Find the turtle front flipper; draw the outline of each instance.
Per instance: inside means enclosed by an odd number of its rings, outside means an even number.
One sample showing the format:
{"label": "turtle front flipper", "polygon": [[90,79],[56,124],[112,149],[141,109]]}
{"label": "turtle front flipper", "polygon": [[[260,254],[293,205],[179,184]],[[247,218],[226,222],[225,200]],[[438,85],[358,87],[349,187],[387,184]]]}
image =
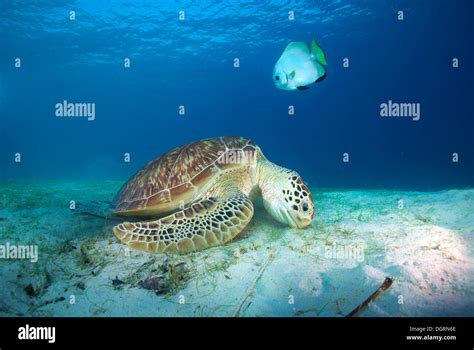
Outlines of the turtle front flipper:
{"label": "turtle front flipper", "polygon": [[183,210],[155,221],[131,223],[127,222],[114,226],[114,233],[121,241],[133,248],[149,252],[186,253],[224,244],[232,239],[245,228],[251,219],[254,211],[252,203],[249,198],[239,191],[222,198],[209,198],[200,200]]}

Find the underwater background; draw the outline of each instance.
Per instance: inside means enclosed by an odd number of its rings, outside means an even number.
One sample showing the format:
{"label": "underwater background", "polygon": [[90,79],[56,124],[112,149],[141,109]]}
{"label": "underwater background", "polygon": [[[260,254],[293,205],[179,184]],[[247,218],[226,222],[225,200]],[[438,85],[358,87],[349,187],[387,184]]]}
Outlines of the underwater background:
{"label": "underwater background", "polygon": [[[254,139],[271,161],[300,172],[310,184],[318,187],[401,188],[422,190],[467,187],[474,185],[474,150],[472,146],[474,123],[470,102],[473,92],[472,1],[418,0],[414,1],[272,1],[258,2],[92,1],[1,1],[0,8],[0,108],[2,120],[0,146],[3,179],[126,179],[147,162],[169,149],[202,138],[226,135],[238,135]],[[303,40],[308,44],[312,38],[318,40],[328,59],[327,78],[306,91],[283,91],[275,88],[272,77],[273,66],[289,41]],[[96,120],[55,117],[55,104],[63,101],[96,103]],[[389,101],[421,104],[421,120],[380,117],[380,104]],[[13,161],[16,152],[22,153],[21,165]],[[123,155],[130,152],[132,162],[124,164]],[[348,163],[341,162],[345,151],[351,156]],[[459,58],[459,68],[453,69],[452,58]],[[451,155],[459,153],[459,163],[453,163]],[[398,10],[404,11],[404,21],[398,21]],[[69,20],[69,11],[76,11],[76,20]],[[21,69],[15,68],[15,58],[21,58]],[[185,116],[178,114],[179,105],[185,106]],[[124,68],[124,58],[130,58],[130,68]],[[294,105],[295,115],[288,115],[289,105]],[[295,20],[288,20],[288,11],[294,11]],[[234,58],[240,59],[240,68],[234,68]],[[179,11],[184,11],[185,21],[179,21]],[[349,67],[343,67],[344,58],[349,58]]]}
{"label": "underwater background", "polygon": [[[367,316],[472,316],[474,312],[474,214],[473,21],[474,2],[469,0],[253,1],[20,1],[0,0],[0,244],[32,244],[39,247],[38,261],[0,259],[0,316],[344,316],[378,288],[388,275],[394,280],[392,287],[362,315]],[[295,230],[278,224],[259,207],[247,229],[230,244],[183,256],[167,256],[126,249],[112,234],[113,223],[100,217],[79,215],[69,207],[71,199],[100,216],[125,181],[149,161],[171,149],[198,139],[234,134],[255,140],[270,161],[298,172],[308,184],[316,201],[316,218],[306,230]],[[272,69],[288,43],[301,40],[309,44],[314,37],[327,55],[327,78],[304,91],[286,91],[275,88]],[[421,119],[381,117],[381,103],[420,103]],[[56,103],[95,103],[95,119],[56,117]]]}

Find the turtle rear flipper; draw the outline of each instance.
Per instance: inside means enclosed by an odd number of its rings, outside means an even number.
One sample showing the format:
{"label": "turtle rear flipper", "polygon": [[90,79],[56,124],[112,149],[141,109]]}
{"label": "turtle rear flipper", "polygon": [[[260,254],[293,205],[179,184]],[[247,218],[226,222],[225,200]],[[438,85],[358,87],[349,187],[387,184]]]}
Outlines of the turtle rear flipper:
{"label": "turtle rear flipper", "polygon": [[231,240],[244,229],[253,216],[253,205],[249,198],[238,190],[221,198],[211,198],[203,199],[191,205],[190,207],[155,221],[131,223],[127,222],[114,226],[114,233],[121,241],[133,248],[149,252],[187,253],[223,244]]}

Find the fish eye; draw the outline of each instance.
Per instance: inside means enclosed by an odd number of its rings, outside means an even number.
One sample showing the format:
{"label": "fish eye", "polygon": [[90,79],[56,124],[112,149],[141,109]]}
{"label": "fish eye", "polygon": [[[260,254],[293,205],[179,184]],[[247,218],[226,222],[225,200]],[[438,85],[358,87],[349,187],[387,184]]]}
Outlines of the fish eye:
{"label": "fish eye", "polygon": [[276,80],[279,80],[280,78],[277,74],[275,77]]}

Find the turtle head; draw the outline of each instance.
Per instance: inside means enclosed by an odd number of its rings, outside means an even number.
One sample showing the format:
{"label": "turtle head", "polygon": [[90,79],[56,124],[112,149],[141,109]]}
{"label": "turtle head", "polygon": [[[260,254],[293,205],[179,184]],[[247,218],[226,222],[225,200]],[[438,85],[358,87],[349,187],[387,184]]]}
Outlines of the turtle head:
{"label": "turtle head", "polygon": [[270,163],[262,165],[259,175],[259,182],[265,208],[277,221],[296,228],[303,228],[311,224],[315,212],[314,201],[309,189],[299,175],[295,172],[278,166],[267,161],[264,163]]}

